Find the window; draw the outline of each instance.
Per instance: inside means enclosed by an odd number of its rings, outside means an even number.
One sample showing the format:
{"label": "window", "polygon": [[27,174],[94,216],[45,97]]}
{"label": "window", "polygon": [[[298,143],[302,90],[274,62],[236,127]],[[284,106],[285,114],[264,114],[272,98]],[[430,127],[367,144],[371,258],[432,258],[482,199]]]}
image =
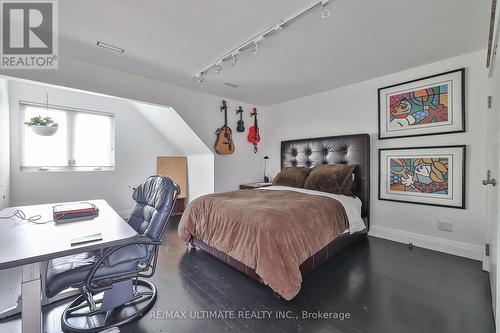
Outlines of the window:
{"label": "window", "polygon": [[[46,106],[20,101],[21,118],[21,170],[36,170],[42,171],[47,170],[113,170],[115,165],[114,150],[114,114],[62,107]],[[35,116],[50,117],[58,124],[58,129],[53,135],[47,136],[38,135],[29,127],[23,124]]]}

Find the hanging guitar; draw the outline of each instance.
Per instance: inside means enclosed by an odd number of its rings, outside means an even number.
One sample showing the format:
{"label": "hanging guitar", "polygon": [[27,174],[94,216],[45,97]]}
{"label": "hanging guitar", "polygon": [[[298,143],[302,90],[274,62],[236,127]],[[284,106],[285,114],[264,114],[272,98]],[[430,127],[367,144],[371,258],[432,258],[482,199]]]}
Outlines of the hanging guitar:
{"label": "hanging guitar", "polygon": [[236,111],[237,116],[239,113],[240,117],[240,118],[237,123],[237,129],[236,127],[237,132],[244,132],[245,130],[243,118],[243,110],[241,106],[239,106],[239,107]]}
{"label": "hanging guitar", "polygon": [[224,155],[228,155],[233,153],[235,149],[234,143],[232,137],[232,130],[227,125],[227,108],[226,101],[222,101],[222,105],[220,109],[221,112],[224,111],[224,125],[218,129],[215,133],[217,137],[216,142],[214,146],[215,150],[218,154]]}
{"label": "hanging guitar", "polygon": [[254,153],[258,153],[258,144],[260,141],[260,131],[258,126],[257,113],[257,109],[253,107],[253,111],[251,112],[251,116],[255,117],[254,120],[254,126],[250,127],[248,137],[248,141],[254,145]]}

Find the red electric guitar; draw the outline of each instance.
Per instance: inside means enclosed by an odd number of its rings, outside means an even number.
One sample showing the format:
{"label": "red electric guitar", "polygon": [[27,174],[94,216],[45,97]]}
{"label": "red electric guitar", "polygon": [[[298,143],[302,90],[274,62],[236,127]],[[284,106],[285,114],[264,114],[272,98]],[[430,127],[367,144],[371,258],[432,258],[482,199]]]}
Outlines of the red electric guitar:
{"label": "red electric guitar", "polygon": [[255,117],[254,120],[254,126],[250,127],[248,137],[248,141],[254,145],[254,153],[258,153],[258,146],[257,146],[260,141],[260,131],[258,126],[257,113],[257,109],[253,107],[253,111],[251,112],[251,116]]}

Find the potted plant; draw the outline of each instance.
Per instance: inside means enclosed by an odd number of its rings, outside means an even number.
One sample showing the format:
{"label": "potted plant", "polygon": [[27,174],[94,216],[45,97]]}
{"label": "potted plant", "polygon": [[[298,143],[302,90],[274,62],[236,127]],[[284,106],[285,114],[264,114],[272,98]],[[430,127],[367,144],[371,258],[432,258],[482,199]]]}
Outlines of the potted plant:
{"label": "potted plant", "polygon": [[54,120],[50,117],[43,117],[39,115],[40,116],[32,117],[30,121],[23,123],[32,129],[34,133],[35,133],[42,136],[49,136],[53,135],[57,132],[58,128],[58,124],[54,122]]}

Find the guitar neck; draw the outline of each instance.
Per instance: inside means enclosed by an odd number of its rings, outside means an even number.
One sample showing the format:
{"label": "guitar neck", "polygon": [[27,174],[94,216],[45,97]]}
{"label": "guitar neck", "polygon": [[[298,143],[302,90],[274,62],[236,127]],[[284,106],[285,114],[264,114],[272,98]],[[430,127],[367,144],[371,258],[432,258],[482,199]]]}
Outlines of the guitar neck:
{"label": "guitar neck", "polygon": [[222,101],[221,111],[224,111],[224,127],[227,127],[227,104],[225,100]]}

